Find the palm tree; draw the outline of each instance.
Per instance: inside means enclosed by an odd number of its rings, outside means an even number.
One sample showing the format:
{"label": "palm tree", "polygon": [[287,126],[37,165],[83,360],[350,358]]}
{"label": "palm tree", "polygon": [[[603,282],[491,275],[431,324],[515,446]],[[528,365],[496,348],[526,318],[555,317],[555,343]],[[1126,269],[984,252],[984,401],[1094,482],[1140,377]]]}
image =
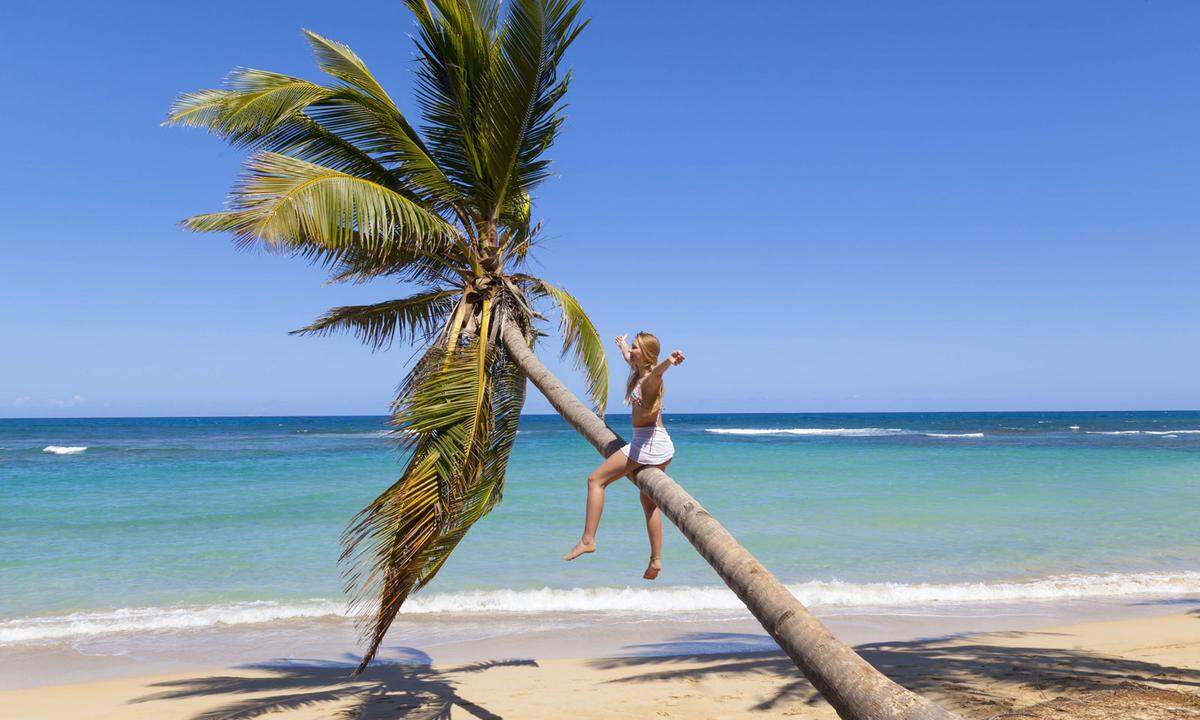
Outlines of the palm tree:
{"label": "palm tree", "polygon": [[[418,131],[350,48],[306,30],[320,68],[333,79],[324,84],[262,70],[238,69],[221,88],[182,94],[165,124],[205,128],[237,147],[253,150],[225,211],[189,217],[183,224],[193,231],[233,233],[240,247],[258,246],[320,263],[338,283],[390,278],[419,289],[414,295],[377,304],[335,308],[297,333],[351,332],[377,350],[399,339],[422,350],[393,399],[392,424],[408,455],[402,476],[356,516],[343,535],[343,559],[353,606],[370,605],[363,630],[368,646],[359,669],[368,666],[406,597],[429,584],[473,524],[498,504],[529,378],[585,437],[606,455],[621,443],[600,418],[608,395],[608,370],[601,340],[579,302],[565,290],[523,271],[540,226],[531,222],[532,191],[548,174],[547,151],[563,125],[563,100],[571,75],[557,72],[564,53],[587,23],[580,18],[581,0],[513,0],[502,18],[500,0],[405,0],[417,22],[417,99],[424,126]],[[659,470],[640,471],[634,480],[697,547],[844,718],[949,718],[951,714],[894,684],[836,639],[676,483]],[[571,355],[585,374],[593,410],[585,406],[548,372],[531,351],[538,336],[539,302],[558,307],[564,355]]]}

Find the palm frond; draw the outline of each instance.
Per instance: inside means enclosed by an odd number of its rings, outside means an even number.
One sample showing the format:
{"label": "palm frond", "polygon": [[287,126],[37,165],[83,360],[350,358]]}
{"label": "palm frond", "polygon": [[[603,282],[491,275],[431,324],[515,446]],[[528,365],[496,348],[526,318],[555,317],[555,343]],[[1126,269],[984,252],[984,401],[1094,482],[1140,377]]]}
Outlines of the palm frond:
{"label": "palm frond", "polygon": [[[509,356],[506,348],[500,343],[497,358],[491,372],[493,379],[492,404],[493,420],[491,443],[485,462],[483,473],[483,483],[494,487],[492,504],[501,500],[507,465],[517,435],[521,412],[525,402],[527,382],[525,375]],[[531,331],[526,331],[526,341],[532,348],[534,336]],[[502,314],[497,320],[497,325],[502,326],[506,319]]]}
{"label": "palm frond", "polygon": [[462,200],[462,191],[449,179],[416,130],[408,121],[364,63],[348,46],[307,30],[305,34],[309,40],[321,69],[343,83],[339,91],[308,108],[308,113],[325,127],[346,140],[362,148],[408,181],[424,197],[443,209],[455,208]]}
{"label": "palm frond", "polygon": [[292,249],[303,243],[332,248],[353,246],[368,254],[396,245],[435,247],[456,236],[456,231],[439,216],[387,187],[337,170],[276,153],[263,152],[246,162],[246,173],[230,197],[231,210],[195,216],[184,221],[185,228],[201,232],[233,232],[240,246],[246,247],[257,241],[279,248]]}
{"label": "palm frond", "polygon": [[279,153],[366,179],[395,191],[415,203],[421,204],[425,201],[420,194],[421,186],[408,183],[404,175],[398,175],[386,167],[382,162],[305,114],[296,114],[279,124],[252,145],[255,149]]}
{"label": "palm frond", "polygon": [[494,35],[497,29],[502,3],[498,0],[468,0],[464,2],[458,0],[459,5],[463,6],[475,23],[487,34]]}
{"label": "palm frond", "polygon": [[430,553],[431,561],[422,568],[417,587],[424,587],[432,581],[472,526],[495,507],[502,499],[507,466],[516,437],[525,397],[526,379],[523,373],[500,346],[495,349],[497,358],[488,372],[493,379],[491,435],[484,458],[484,465],[478,481],[467,489],[461,509],[455,518],[452,527],[437,540]]}
{"label": "palm frond", "polygon": [[471,194],[473,209],[486,220],[495,222],[511,198],[531,189],[548,173],[548,164],[539,158],[553,140],[561,124],[560,103],[570,78],[558,79],[556,65],[587,22],[579,22],[580,0],[514,0],[502,27],[496,26],[494,3],[474,3],[463,0],[405,0],[418,19],[418,96],[431,149],[457,184]]}
{"label": "palm frond", "polygon": [[607,400],[609,376],[605,351],[596,328],[576,298],[566,291],[542,280],[537,280],[537,285],[544,294],[552,298],[559,307],[561,320],[560,329],[563,340],[562,355],[572,354],[576,367],[584,371],[589,395],[592,400],[597,415],[604,416]]}
{"label": "palm frond", "polygon": [[325,335],[337,332],[351,332],[359,339],[376,351],[387,348],[397,339],[404,342],[430,336],[436,332],[454,308],[456,298],[462,291],[440,289],[416,294],[406,298],[367,305],[338,307],[332,309],[308,326],[294,330],[290,334]]}
{"label": "palm frond", "polygon": [[487,24],[479,22],[480,15],[465,0],[404,0],[417,19],[418,32],[415,38],[418,52],[417,83],[417,98],[424,120],[423,131],[433,154],[449,176],[468,196],[473,210],[478,214],[483,206],[480,182],[484,169],[480,138],[483,108],[488,99],[485,84],[494,51],[495,39]]}
{"label": "palm frond", "polygon": [[437,465],[439,459],[437,452],[424,443],[413,452],[402,477],[359,513],[344,532],[342,561],[347,592],[352,594],[351,607],[362,611],[374,599],[380,605],[360,627],[371,645],[357,671],[362,672],[373,657],[404,600],[413,591],[419,572],[423,552],[439,537],[445,511],[441,503]]}
{"label": "palm frond", "polygon": [[488,170],[486,180],[490,185],[490,216],[496,219],[512,195],[526,194],[548,174],[548,161],[541,159],[543,152],[553,141],[563,121],[559,104],[569,85],[570,73],[558,81],[557,66],[567,48],[588,23],[577,19],[581,10],[581,0],[514,0],[501,33],[496,61],[488,85],[487,160]]}
{"label": "palm frond", "polygon": [[392,276],[401,282],[429,285],[439,284],[454,285],[461,284],[472,277],[469,259],[464,255],[462,246],[447,243],[431,249],[417,249],[396,245],[369,252],[361,252],[352,244],[335,252],[313,253],[313,259],[318,259],[329,270],[331,283],[366,283],[378,278]]}
{"label": "palm frond", "polygon": [[491,491],[480,487],[491,446],[493,419],[491,402],[494,380],[490,370],[496,354],[487,337],[488,309],[485,302],[482,330],[465,348],[432,347],[402,389],[392,421],[414,449],[403,477],[359,514],[343,536],[343,561],[348,564],[347,581],[356,592],[356,605],[377,597],[380,606],[364,629],[368,645],[360,670],[369,663],[403,602],[432,578],[470,526],[493,506]]}
{"label": "palm frond", "polygon": [[363,62],[347,45],[324,37],[307,29],[303,31],[309,41],[321,69],[325,72],[350,86],[356,87],[380,102],[389,105],[394,105],[390,97]]}
{"label": "palm frond", "polygon": [[235,144],[259,138],[283,120],[293,116],[312,104],[335,94],[335,90],[296,77],[255,69],[237,68],[227,76],[224,89],[207,89],[180,95],[172,106],[165,125],[203,128]]}
{"label": "palm frond", "polygon": [[341,106],[354,101],[345,91],[319,85],[294,77],[253,69],[237,69],[228,76],[223,89],[185,93],[177,99],[165,124],[204,128],[236,147],[281,153],[365,178],[419,201],[418,192],[404,182],[404,176],[393,173],[368,152],[323,125],[308,114],[326,105]]}

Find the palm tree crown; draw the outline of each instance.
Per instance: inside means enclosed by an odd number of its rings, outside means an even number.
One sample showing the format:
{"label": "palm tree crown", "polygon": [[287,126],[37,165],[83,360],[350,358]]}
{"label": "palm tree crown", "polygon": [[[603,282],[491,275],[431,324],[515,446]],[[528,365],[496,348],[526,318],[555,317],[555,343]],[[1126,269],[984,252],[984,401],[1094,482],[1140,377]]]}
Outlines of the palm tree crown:
{"label": "palm tree crown", "polygon": [[359,670],[369,664],[406,597],[430,582],[472,525],[498,503],[525,393],[525,378],[497,335],[504,322],[516,322],[531,346],[537,337],[535,303],[546,298],[560,310],[563,348],[585,372],[592,402],[601,413],[607,400],[608,368],[596,330],[576,299],[564,290],[522,271],[540,226],[531,223],[532,192],[550,171],[545,153],[560,132],[570,75],[557,72],[563,54],[587,23],[580,19],[581,0],[514,0],[503,14],[498,0],[404,0],[417,19],[417,99],[422,120],[420,130],[410,123],[363,63],[348,47],[306,30],[320,69],[332,78],[323,84],[262,70],[237,69],[223,87],[184,94],[175,102],[166,124],[205,128],[237,147],[253,150],[224,211],[190,217],[183,224],[192,231],[233,233],[240,247],[260,246],[322,264],[335,282],[362,282],[386,276],[419,290],[405,298],[369,305],[334,308],[296,334],[349,331],[377,350],[397,340],[416,343],[423,351],[400,386],[392,406],[394,433],[408,452],[404,474],[353,519],[343,536],[343,561],[354,604],[379,602],[363,627],[369,645]]}

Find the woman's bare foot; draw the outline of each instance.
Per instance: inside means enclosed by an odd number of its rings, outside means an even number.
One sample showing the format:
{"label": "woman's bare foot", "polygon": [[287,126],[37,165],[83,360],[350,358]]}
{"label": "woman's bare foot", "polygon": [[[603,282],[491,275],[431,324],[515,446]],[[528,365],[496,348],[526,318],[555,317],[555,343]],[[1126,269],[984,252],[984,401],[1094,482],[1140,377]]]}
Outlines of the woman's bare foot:
{"label": "woman's bare foot", "polygon": [[652,580],[656,579],[661,569],[661,562],[659,558],[651,558],[644,574],[643,578],[647,580]]}
{"label": "woman's bare foot", "polygon": [[596,548],[595,543],[586,544],[581,540],[574,546],[570,552],[563,556],[563,559],[567,561],[571,561],[584,554],[590,553],[594,552]]}

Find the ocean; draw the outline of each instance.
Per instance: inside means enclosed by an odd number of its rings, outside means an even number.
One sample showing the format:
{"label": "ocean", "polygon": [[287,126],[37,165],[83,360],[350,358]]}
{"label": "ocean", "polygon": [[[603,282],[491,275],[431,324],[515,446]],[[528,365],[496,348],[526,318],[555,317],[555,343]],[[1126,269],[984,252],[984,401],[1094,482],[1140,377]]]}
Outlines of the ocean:
{"label": "ocean", "polygon": [[[1034,413],[700,414],[666,416],[678,452],[669,472],[805,602],[824,612],[948,614],[990,608],[1093,599],[1133,605],[1200,593],[1200,412],[1038,412]],[[93,643],[119,653],[142,636],[342,621],[346,610],[337,563],[339,534],[353,514],[395,479],[403,461],[382,417],[241,417],[226,418],[0,420],[0,648]],[[474,627],[527,628],[600,619],[698,621],[745,616],[744,610],[674,528],[666,528],[663,574],[653,584],[640,579],[649,553],[635,488],[623,480],[610,487],[596,552],[568,565],[560,557],[577,540],[582,523],[586,476],[600,458],[555,415],[523,417],[501,505],[475,527],[431,586],[408,601],[399,624],[431,642],[454,620]],[[610,424],[628,436],[628,416],[609,416]]]}

